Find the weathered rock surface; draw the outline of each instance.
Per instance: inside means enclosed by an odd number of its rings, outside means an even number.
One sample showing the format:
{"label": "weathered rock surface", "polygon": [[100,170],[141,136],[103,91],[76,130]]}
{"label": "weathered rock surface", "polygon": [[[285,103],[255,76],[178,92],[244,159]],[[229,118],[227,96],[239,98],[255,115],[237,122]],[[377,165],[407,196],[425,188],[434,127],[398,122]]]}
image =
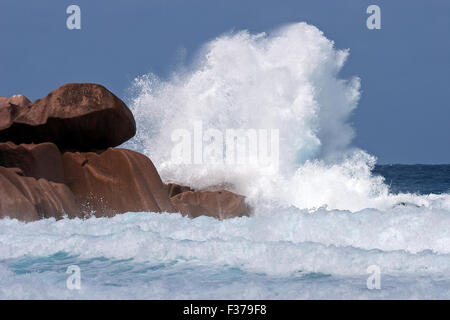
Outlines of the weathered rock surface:
{"label": "weathered rock surface", "polygon": [[64,171],[61,154],[57,147],[53,143],[31,144],[25,144],[17,145],[11,142],[0,143],[0,166],[11,168],[18,168],[22,170],[24,176],[31,177],[38,179],[43,178],[49,181],[60,183],[64,183]]}
{"label": "weathered rock surface", "polygon": [[45,98],[37,100],[28,105],[25,100],[17,105],[14,104],[14,97],[0,101],[0,114],[4,120],[0,120],[0,142],[12,141],[17,144],[26,143],[32,143],[53,142],[62,150],[88,151],[105,149],[119,145],[126,141],[135,135],[136,129],[135,121],[131,112],[121,100],[103,86],[96,84],[74,84],[65,84],[49,93]]}
{"label": "weathered rock surface", "polygon": [[20,169],[16,168],[5,168],[0,166],[0,218],[6,217],[15,218],[22,221],[31,221],[40,219],[53,217],[59,219],[65,215],[70,218],[81,217],[82,215],[72,193],[66,185],[48,181],[44,179],[36,179],[32,177],[25,177]]}
{"label": "weathered rock surface", "polygon": [[172,203],[176,209],[184,215],[193,218],[200,216],[208,216],[220,219],[248,216],[250,213],[250,209],[245,202],[245,197],[226,190],[220,190],[216,191],[188,191],[180,193],[172,197],[171,198]]}
{"label": "weathered rock surface", "polygon": [[0,130],[10,127],[13,122],[14,117],[15,117],[20,109],[30,104],[31,102],[25,96],[21,95],[15,95],[11,97],[0,97]]}
{"label": "weathered rock surface", "polygon": [[85,153],[75,152],[67,152],[63,154],[64,173],[66,183],[74,194],[77,201],[85,211],[94,211],[96,216],[112,216],[118,213],[146,211],[157,212],[171,212],[175,211],[169,199],[167,192],[156,169],[150,159],[143,155],[130,150],[110,148],[101,153],[89,152]]}

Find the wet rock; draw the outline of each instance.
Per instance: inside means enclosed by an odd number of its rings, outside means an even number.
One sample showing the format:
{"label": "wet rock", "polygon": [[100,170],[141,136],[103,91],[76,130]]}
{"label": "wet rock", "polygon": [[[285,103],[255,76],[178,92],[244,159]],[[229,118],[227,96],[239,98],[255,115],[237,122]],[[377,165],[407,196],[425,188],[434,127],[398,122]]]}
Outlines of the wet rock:
{"label": "wet rock", "polygon": [[156,169],[150,159],[143,155],[133,151],[125,149],[108,148],[106,151],[97,153],[93,152],[82,153],[78,152],[67,152],[63,154],[64,173],[66,183],[74,194],[77,201],[85,211],[91,212],[97,216],[112,216],[118,213],[131,212],[171,212],[175,211],[169,199],[167,192]]}
{"label": "wet rock", "polygon": [[246,216],[250,215],[250,208],[245,202],[245,197],[226,190],[220,190],[216,191],[188,191],[177,194],[170,199],[175,208],[184,215],[193,218],[200,216],[208,216],[222,219]]}
{"label": "wet rock", "polygon": [[164,186],[167,188],[167,192],[169,197],[170,198],[179,194],[180,193],[188,191],[194,191],[194,190],[187,186],[180,185],[175,183],[168,183],[168,184]]}
{"label": "wet rock", "polygon": [[66,216],[70,218],[81,217],[82,215],[72,193],[66,185],[45,180],[46,179],[36,179],[32,177],[24,177],[21,169],[17,168],[6,168],[0,166],[0,218],[8,217],[17,219],[23,221],[31,221],[40,219],[53,217],[58,219]]}

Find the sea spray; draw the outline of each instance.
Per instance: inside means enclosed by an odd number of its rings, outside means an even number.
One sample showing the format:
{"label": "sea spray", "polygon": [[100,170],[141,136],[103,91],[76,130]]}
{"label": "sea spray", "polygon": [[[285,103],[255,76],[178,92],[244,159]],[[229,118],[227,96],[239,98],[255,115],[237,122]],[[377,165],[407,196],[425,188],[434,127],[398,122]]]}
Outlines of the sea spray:
{"label": "sea spray", "polygon": [[[247,31],[225,34],[204,45],[193,65],[175,70],[171,78],[165,81],[152,74],[141,76],[134,80],[134,96],[130,104],[137,122],[138,135],[126,145],[144,153],[152,159],[164,180],[188,185],[198,188],[205,188],[215,185],[226,185],[234,191],[244,194],[254,207],[256,216],[263,211],[257,209],[268,203],[306,209],[325,208],[356,211],[366,208],[388,209],[403,200],[419,205],[425,204],[428,200],[405,195],[391,196],[388,187],[380,176],[373,176],[371,172],[376,161],[375,157],[350,145],[354,134],[349,120],[356,107],[360,94],[360,78],[340,79],[339,74],[350,51],[336,49],[333,42],[327,39],[322,32],[315,27],[302,22],[282,27],[270,33],[251,34]],[[263,167],[250,164],[230,166],[226,164],[226,152],[221,153],[223,162],[191,161],[191,153],[182,161],[174,161],[172,154],[177,145],[172,134],[182,130],[195,134],[196,123],[223,132],[234,129],[247,130],[279,130],[279,158],[276,174],[266,175]],[[200,155],[204,159],[208,156],[204,153]]]}

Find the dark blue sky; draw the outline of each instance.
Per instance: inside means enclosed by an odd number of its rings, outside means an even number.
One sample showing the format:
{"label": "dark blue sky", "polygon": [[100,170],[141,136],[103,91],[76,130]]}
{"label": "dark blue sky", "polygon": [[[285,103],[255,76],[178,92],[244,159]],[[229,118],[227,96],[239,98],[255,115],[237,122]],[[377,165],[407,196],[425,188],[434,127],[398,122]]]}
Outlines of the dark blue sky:
{"label": "dark blue sky", "polygon": [[[116,1],[82,0],[65,1],[61,0],[1,0],[0,5],[0,95],[7,96],[17,93],[23,93],[33,100],[44,96],[51,90],[67,82],[92,82],[101,83],[125,100],[132,81],[136,76],[151,72],[163,77],[167,76],[179,62],[179,53],[183,48],[191,55],[204,43],[227,31],[245,29],[255,32],[269,31],[285,23],[305,21],[320,28],[330,40],[334,40],[337,48],[350,48],[350,56],[341,77],[356,75],[362,78],[362,97],[352,119],[357,135],[354,144],[377,156],[380,163],[450,163],[450,1],[438,0],[328,0],[290,1],[246,0],[120,0]],[[82,29],[70,31],[66,27],[66,7],[71,4],[78,4],[82,11]],[[382,30],[368,30],[366,26],[366,9],[371,3],[381,6]]]}

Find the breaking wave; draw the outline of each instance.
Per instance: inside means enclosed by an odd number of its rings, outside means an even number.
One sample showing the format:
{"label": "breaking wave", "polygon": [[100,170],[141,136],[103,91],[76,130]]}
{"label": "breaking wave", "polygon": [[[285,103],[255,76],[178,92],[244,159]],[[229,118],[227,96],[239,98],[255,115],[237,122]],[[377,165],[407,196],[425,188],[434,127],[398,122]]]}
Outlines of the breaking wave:
{"label": "breaking wave", "polygon": [[[248,197],[249,201],[258,209],[265,202],[274,202],[303,209],[325,208],[355,211],[367,208],[388,209],[399,203],[449,208],[449,197],[430,197],[407,194],[391,195],[388,187],[380,176],[372,176],[372,169],[376,162],[375,157],[350,145],[354,134],[349,120],[360,96],[360,80],[356,77],[342,80],[339,75],[350,51],[335,49],[333,41],[328,40],[316,27],[303,23],[286,26],[269,34],[263,33],[255,35],[245,31],[224,35],[206,44],[192,65],[173,73],[169,80],[164,81],[151,74],[136,78],[131,106],[137,120],[138,136],[127,145],[148,155],[154,162],[164,180],[187,184],[199,188],[225,184]],[[175,144],[172,133],[184,128],[195,135],[195,123],[201,123],[203,128],[203,145],[207,146],[206,127],[224,132],[230,129],[279,129],[279,158],[278,170],[273,174],[266,174],[262,166],[250,162],[231,166],[224,161],[208,162],[207,153],[203,151],[203,162],[198,166],[192,161],[182,165],[172,155]]]}

